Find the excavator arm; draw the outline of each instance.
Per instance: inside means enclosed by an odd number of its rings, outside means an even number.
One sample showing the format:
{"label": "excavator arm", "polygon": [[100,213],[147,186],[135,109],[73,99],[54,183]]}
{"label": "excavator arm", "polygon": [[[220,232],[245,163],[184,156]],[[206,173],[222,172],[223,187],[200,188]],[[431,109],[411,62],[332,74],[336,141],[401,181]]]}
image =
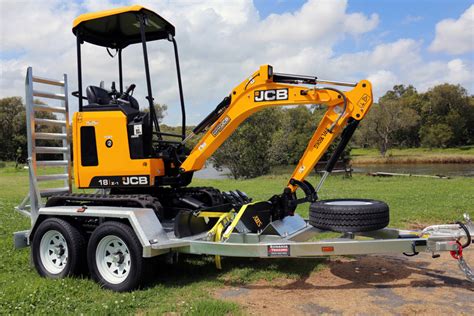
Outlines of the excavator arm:
{"label": "excavator arm", "polygon": [[[319,82],[316,77],[274,74],[271,65],[264,65],[250,77],[234,88],[230,96],[225,98],[211,114],[193,130],[194,135],[205,130],[204,135],[181,165],[181,172],[185,173],[202,169],[206,161],[222,144],[246,118],[258,111],[268,107],[309,104],[323,104],[327,106],[327,110],[308,144],[306,149],[288,183],[288,188],[294,193],[298,186],[305,184],[305,179],[337,136],[344,131],[341,143],[330,161],[337,160],[337,152],[341,153],[350,138],[358,123],[367,113],[372,103],[372,88],[370,82],[363,80],[355,84],[342,84],[354,87],[346,93],[333,88],[309,88],[300,84],[307,84],[315,86]],[[333,166],[328,165],[326,169],[330,172]]]}

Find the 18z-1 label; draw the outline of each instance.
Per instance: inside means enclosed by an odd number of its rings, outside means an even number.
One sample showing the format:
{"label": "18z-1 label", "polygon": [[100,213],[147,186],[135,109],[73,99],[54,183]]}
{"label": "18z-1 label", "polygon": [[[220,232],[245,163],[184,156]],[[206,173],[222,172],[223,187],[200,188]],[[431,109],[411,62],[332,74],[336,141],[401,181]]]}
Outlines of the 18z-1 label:
{"label": "18z-1 label", "polygon": [[105,187],[126,186],[148,186],[150,183],[150,177],[147,175],[133,175],[131,176],[105,176],[93,177],[90,183],[89,187]]}
{"label": "18z-1 label", "polygon": [[273,89],[269,90],[259,90],[255,91],[254,98],[255,102],[274,101],[288,100],[288,89]]}

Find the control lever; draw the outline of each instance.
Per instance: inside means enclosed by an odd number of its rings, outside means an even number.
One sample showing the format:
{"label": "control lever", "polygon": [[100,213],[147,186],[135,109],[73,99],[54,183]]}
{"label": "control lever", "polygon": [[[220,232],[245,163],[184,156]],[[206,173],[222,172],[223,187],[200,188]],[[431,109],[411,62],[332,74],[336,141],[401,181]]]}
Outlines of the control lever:
{"label": "control lever", "polygon": [[119,98],[120,101],[126,103],[126,104],[130,104],[129,101],[129,96],[131,91],[132,93],[136,86],[135,84],[131,84],[126,90]]}
{"label": "control lever", "polygon": [[132,91],[134,90],[136,86],[135,84],[131,84],[124,93],[125,95],[129,95],[130,92],[134,92]]}
{"label": "control lever", "polygon": [[111,96],[114,102],[115,101],[116,101],[118,95],[118,91],[116,89],[115,81],[112,81],[111,88],[111,92],[110,90],[109,96]]}

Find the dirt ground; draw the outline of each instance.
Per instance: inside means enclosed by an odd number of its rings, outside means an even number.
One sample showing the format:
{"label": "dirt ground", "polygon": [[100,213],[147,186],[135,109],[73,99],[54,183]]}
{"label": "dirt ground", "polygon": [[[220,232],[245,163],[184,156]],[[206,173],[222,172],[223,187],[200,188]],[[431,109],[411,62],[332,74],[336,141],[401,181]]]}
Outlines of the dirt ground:
{"label": "dirt ground", "polygon": [[[241,287],[229,286],[215,293],[216,297],[238,303],[245,308],[245,313],[259,315],[265,314],[274,315],[319,315],[323,314],[350,315],[454,315],[474,315],[474,283],[468,282],[458,267],[456,261],[446,252],[440,258],[432,259],[429,253],[410,258],[403,256],[383,256],[375,255],[350,258],[339,258],[328,260],[328,268],[311,274],[307,277],[295,280],[281,279],[270,282],[262,281]],[[465,256],[468,263],[474,267],[474,249],[466,249]]]}

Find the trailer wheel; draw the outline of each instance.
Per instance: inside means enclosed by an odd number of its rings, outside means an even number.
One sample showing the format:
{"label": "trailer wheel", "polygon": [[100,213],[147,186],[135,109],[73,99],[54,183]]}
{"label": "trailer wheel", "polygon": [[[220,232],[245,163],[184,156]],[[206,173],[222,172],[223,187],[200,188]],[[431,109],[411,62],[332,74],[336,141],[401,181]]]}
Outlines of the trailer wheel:
{"label": "trailer wheel", "polygon": [[312,203],[310,207],[309,216],[309,223],[313,226],[321,229],[339,232],[359,232],[372,231],[384,228],[389,224],[389,208],[387,204],[381,201],[365,199],[335,199],[333,200],[323,200]]}
{"label": "trailer wheel", "polygon": [[41,223],[34,234],[32,242],[32,257],[34,265],[39,274],[44,277],[55,278],[60,278],[68,276],[76,275],[82,272],[85,265],[85,241],[84,237],[79,230],[64,220],[57,218],[49,218]]}
{"label": "trailer wheel", "polygon": [[131,227],[119,222],[110,221],[102,224],[93,232],[88,243],[87,254],[87,259],[89,268],[92,278],[104,287],[119,292],[132,290],[140,286],[142,280],[145,273],[145,263],[142,254],[142,246],[136,235]]}

